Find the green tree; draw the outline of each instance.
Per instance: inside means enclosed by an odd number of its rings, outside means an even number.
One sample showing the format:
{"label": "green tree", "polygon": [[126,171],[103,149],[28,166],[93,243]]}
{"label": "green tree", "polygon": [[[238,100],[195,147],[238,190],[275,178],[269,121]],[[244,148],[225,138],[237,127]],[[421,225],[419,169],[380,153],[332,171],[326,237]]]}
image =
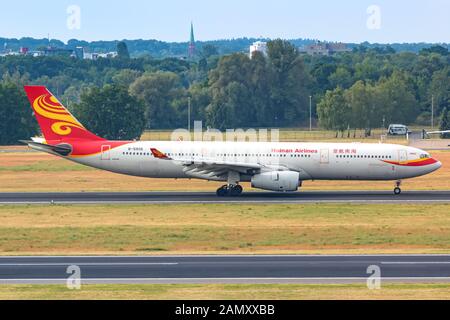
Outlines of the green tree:
{"label": "green tree", "polygon": [[4,84],[0,83],[0,145],[11,145],[18,144],[18,140],[28,140],[38,132],[37,127],[37,122],[32,115],[32,109],[24,93],[23,89],[11,83]]}
{"label": "green tree", "polygon": [[144,102],[146,113],[147,128],[152,129],[173,128],[179,124],[179,116],[175,107],[174,103],[184,95],[185,95],[185,91],[181,84],[180,78],[177,74],[170,72],[158,72],[154,73],[146,73],[135,81],[130,87],[130,91],[133,96]]}
{"label": "green tree", "polygon": [[263,127],[275,126],[276,111],[273,105],[271,91],[274,85],[273,80],[274,78],[272,72],[274,71],[270,67],[266,58],[261,52],[254,52],[251,61],[250,89],[251,99],[246,103],[255,105],[249,112],[255,112],[254,126]]}
{"label": "green tree", "polygon": [[450,108],[450,67],[448,66],[441,70],[434,72],[431,82],[429,90],[430,91],[429,95],[434,97],[435,106],[437,111],[439,112],[445,108]]}
{"label": "green tree", "polygon": [[209,44],[207,44],[202,47],[201,56],[206,59],[210,58],[212,56],[218,55],[218,50],[216,46]]}
{"label": "green tree", "polygon": [[130,57],[129,50],[128,52],[128,47],[126,43],[122,41],[119,41],[117,45],[117,53],[119,58],[125,59],[129,59]]}
{"label": "green tree", "polygon": [[[441,116],[440,125],[440,131],[446,131],[450,130],[450,115],[448,111],[447,107],[445,107],[442,112]],[[446,139],[450,138],[450,133],[444,133],[440,136],[445,139]]]}
{"label": "green tree", "polygon": [[209,79],[211,102],[206,111],[207,117],[207,124],[213,127],[220,129],[243,127],[251,123],[255,123],[255,116],[254,105],[251,99],[251,84],[250,80],[251,68],[251,60],[246,54],[233,54],[223,57],[219,62],[218,67],[210,72]]}
{"label": "green tree", "polygon": [[[207,84],[196,83],[191,86],[188,91],[188,94],[191,98],[191,120],[206,120],[206,109],[211,102],[211,98]],[[185,111],[184,116],[186,120],[186,113]]]}
{"label": "green tree", "polygon": [[313,92],[315,95],[320,94],[333,89],[337,87],[330,84],[330,76],[335,72],[337,67],[336,62],[329,57],[321,57],[317,58],[316,57],[312,60],[310,68],[311,70],[310,72],[313,79]]}
{"label": "green tree", "polygon": [[122,69],[113,76],[112,79],[114,83],[121,86],[128,87],[142,75],[142,72],[136,70],[128,69]]}
{"label": "green tree", "polygon": [[351,86],[353,82],[353,80],[351,72],[347,70],[347,68],[341,66],[339,67],[338,67],[334,73],[330,75],[328,79],[331,86],[334,87],[340,86],[344,88],[347,88]]}
{"label": "green tree", "polygon": [[382,64],[376,56],[368,55],[362,61],[355,64],[355,73],[354,78],[360,80],[370,80],[375,81],[379,79],[381,72],[381,66]]}
{"label": "green tree", "polygon": [[424,54],[437,53],[444,56],[449,55],[449,53],[448,49],[443,47],[443,46],[436,45],[429,48],[427,48],[420,50],[420,54]]}
{"label": "green tree", "polygon": [[342,132],[346,130],[350,125],[352,120],[351,109],[346,100],[344,94],[345,94],[344,90],[340,86],[332,91],[327,91],[323,99],[319,103],[317,107],[317,112],[319,117],[319,121],[320,125],[326,129],[335,130]]}
{"label": "green tree", "polygon": [[279,40],[268,42],[268,52],[269,62],[272,69],[272,90],[271,88],[272,105],[276,113],[277,125],[285,126],[298,124],[306,119],[306,115],[309,109],[308,98],[310,94],[308,88],[310,81],[309,75],[307,73],[302,59],[299,54],[298,49],[288,41]]}
{"label": "green tree", "polygon": [[352,87],[345,91],[346,100],[352,111],[352,118],[351,127],[357,129],[371,129],[379,126],[382,121],[381,111],[376,99],[374,89],[370,84],[367,84],[362,81],[357,81]]}
{"label": "green tree", "polygon": [[69,111],[72,111],[75,104],[79,103],[80,101],[81,89],[76,87],[77,86],[71,86],[65,90],[64,95],[62,95],[60,99],[61,99],[62,103],[67,107]]}
{"label": "green tree", "polygon": [[140,139],[145,126],[144,113],[144,107],[141,102],[129,94],[127,88],[116,85],[107,85],[102,88],[94,87],[81,95],[81,102],[74,107],[74,112],[78,119],[90,130],[94,133],[104,138],[112,140],[125,140]]}
{"label": "green tree", "polygon": [[413,92],[413,88],[409,86],[407,76],[406,74],[395,71],[390,78],[382,78],[375,88],[375,96],[376,102],[387,123],[402,123],[409,124],[415,121],[420,111],[419,105]]}

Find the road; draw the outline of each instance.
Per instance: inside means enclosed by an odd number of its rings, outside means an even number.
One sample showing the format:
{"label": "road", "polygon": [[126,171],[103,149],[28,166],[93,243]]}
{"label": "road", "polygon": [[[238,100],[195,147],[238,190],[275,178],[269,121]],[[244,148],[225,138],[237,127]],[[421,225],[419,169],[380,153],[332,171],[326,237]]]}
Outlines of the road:
{"label": "road", "polygon": [[136,284],[143,283],[158,284],[247,283],[253,284],[276,283],[365,283],[369,275],[367,271],[369,266],[379,266],[382,281],[391,282],[450,282],[450,255],[403,255],[355,256],[351,255],[331,256],[268,256],[157,256],[135,257],[128,256],[106,257],[0,257],[0,284],[64,284],[68,280],[67,267],[74,265],[79,267],[81,282],[85,284],[99,283],[104,284]]}
{"label": "road", "polygon": [[47,204],[51,203],[60,204],[99,204],[122,203],[174,204],[193,203],[337,203],[341,202],[346,203],[450,203],[450,191],[412,191],[404,192],[399,196],[394,196],[392,192],[378,191],[343,191],[339,192],[333,191],[313,192],[286,193],[252,192],[245,193],[241,196],[236,198],[219,198],[213,193],[189,192],[126,192],[104,193],[93,192],[85,193],[0,193],[0,204]]}

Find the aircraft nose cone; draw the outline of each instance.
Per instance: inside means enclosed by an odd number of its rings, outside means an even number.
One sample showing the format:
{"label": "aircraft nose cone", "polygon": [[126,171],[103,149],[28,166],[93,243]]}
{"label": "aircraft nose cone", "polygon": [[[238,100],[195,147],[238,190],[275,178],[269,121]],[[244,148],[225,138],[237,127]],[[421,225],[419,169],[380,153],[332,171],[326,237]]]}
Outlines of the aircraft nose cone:
{"label": "aircraft nose cone", "polygon": [[437,161],[436,166],[437,164],[437,169],[440,169],[442,167],[442,163],[439,161]]}

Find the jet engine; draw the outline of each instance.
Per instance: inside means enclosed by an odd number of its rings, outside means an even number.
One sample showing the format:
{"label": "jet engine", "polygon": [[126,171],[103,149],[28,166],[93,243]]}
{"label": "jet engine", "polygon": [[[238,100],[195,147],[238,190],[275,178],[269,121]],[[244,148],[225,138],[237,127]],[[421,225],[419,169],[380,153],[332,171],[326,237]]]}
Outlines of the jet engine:
{"label": "jet engine", "polygon": [[255,175],[251,178],[252,187],[265,190],[283,192],[292,192],[297,191],[299,186],[301,185],[299,172],[289,171],[273,171],[271,172],[266,172]]}

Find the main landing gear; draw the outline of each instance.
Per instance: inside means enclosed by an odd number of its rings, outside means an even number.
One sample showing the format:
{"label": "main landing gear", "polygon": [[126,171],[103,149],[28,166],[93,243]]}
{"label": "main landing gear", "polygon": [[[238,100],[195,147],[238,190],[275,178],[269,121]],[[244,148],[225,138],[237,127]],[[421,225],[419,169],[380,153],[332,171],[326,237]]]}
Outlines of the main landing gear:
{"label": "main landing gear", "polygon": [[394,190],[394,194],[396,195],[400,195],[402,191],[400,187],[401,186],[401,182],[399,179],[396,183],[396,186]]}
{"label": "main landing gear", "polygon": [[243,190],[242,186],[239,185],[240,179],[240,175],[239,173],[234,171],[229,171],[228,174],[227,185],[222,186],[222,187],[217,190],[217,196],[222,197],[228,197],[226,196],[235,197],[239,196],[242,194]]}
{"label": "main landing gear", "polygon": [[217,190],[217,196],[222,197],[230,196],[233,197],[239,196],[242,194],[243,190],[242,186],[238,185],[225,185],[223,186]]}

